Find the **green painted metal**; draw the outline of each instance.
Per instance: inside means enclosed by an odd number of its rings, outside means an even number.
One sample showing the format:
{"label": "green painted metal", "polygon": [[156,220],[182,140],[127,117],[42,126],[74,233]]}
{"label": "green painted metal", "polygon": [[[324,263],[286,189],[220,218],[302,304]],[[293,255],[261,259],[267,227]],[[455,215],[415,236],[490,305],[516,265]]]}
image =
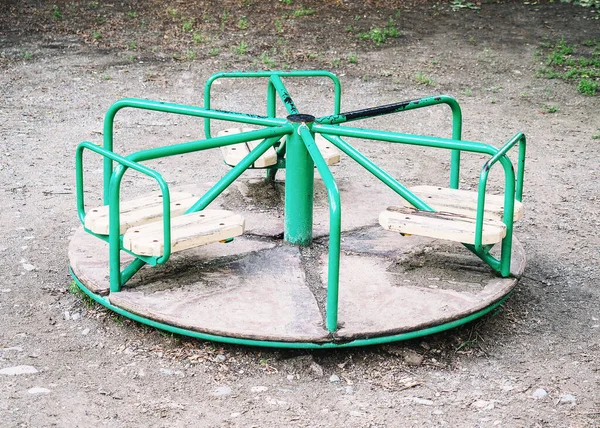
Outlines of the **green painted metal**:
{"label": "green painted metal", "polygon": [[[144,323],[176,333],[231,343],[265,346],[315,348],[362,346],[406,339],[444,330],[461,324],[484,314],[501,303],[495,304],[466,318],[428,329],[397,335],[358,340],[347,343],[336,343],[335,332],[338,327],[338,299],[341,228],[341,207],[339,190],[332,174],[314,141],[314,133],[319,133],[391,189],[418,209],[429,211],[433,209],[389,174],[345,141],[342,137],[358,138],[450,150],[451,154],[450,188],[458,188],[460,173],[460,156],[463,151],[491,156],[482,169],[479,181],[475,244],[466,246],[503,277],[509,276],[512,244],[514,201],[522,199],[524,175],[526,140],[522,133],[517,134],[499,149],[487,144],[462,140],[462,113],[457,101],[451,97],[442,95],[341,113],[341,85],[336,76],[325,71],[304,71],[293,72],[271,71],[267,72],[216,73],[207,82],[204,89],[205,108],[129,98],[118,101],[109,108],[105,118],[103,148],[88,142],[80,143],[76,152],[77,210],[80,221],[84,224],[85,216],[83,168],[83,152],[88,149],[104,157],[104,203],[109,205],[109,236],[94,235],[109,243],[110,291],[117,292],[142,266],[163,264],[170,258],[170,202],[168,186],[159,173],[140,164],[148,160],[189,153],[256,140],[264,140],[204,194],[187,212],[203,210],[271,147],[275,147],[278,154],[277,164],[267,170],[267,177],[273,180],[278,168],[286,168],[285,226],[284,239],[292,244],[309,245],[312,239],[313,194],[314,166],[319,171],[328,193],[330,221],[326,327],[332,334],[330,343],[265,342],[209,335],[185,330],[148,320],[110,305],[108,300],[89,292],[73,274],[79,286],[95,300],[115,311]],[[163,214],[164,254],[160,257],[143,257],[131,253],[136,259],[121,271],[120,252],[124,251],[120,231],[120,188],[122,179],[127,169],[133,169],[156,180],[163,195]],[[114,153],[114,122],[116,113],[124,107],[204,118],[206,139],[143,150],[125,156]],[[438,105],[447,104],[452,110],[452,139],[340,126],[346,122]],[[267,78],[266,116],[215,110],[210,109],[211,85],[219,78]],[[504,217],[507,233],[501,244],[500,260],[490,254],[491,245],[482,245],[482,236],[486,186],[490,169],[499,162],[504,170]],[[301,115],[282,79],[290,77],[328,77],[334,83],[334,114],[316,119],[309,115]],[[222,120],[265,127],[254,131],[213,138],[210,133],[210,120]],[[507,154],[519,142],[517,178]],[[290,115],[287,119],[275,118],[277,94]],[[287,143],[280,143],[285,135]]]}
{"label": "green painted metal", "polygon": [[510,297],[511,292],[496,302],[481,310],[460,319],[432,327],[392,335],[361,339],[346,342],[334,341],[320,343],[314,342],[303,342],[265,341],[208,334],[185,329],[155,321],[125,310],[111,304],[108,298],[93,293],[85,287],[70,267],[70,273],[77,286],[90,298],[114,312],[140,323],[175,334],[182,335],[199,339],[236,345],[281,348],[304,349],[331,349],[357,347],[371,346],[413,339],[443,332],[460,326],[473,321],[497,309]]}
{"label": "green painted metal", "polygon": [[315,164],[320,175],[327,190],[328,196],[330,216],[330,225],[327,284],[326,323],[326,328],[332,333],[336,331],[338,327],[338,307],[339,285],[340,252],[341,232],[341,203],[339,190],[332,174],[316,144],[308,126],[304,125],[300,125],[298,131],[306,148]]}
{"label": "green painted metal", "polygon": [[294,130],[287,138],[287,155],[286,162],[285,197],[284,238],[288,243],[306,246],[312,242],[314,180],[314,163],[299,133],[301,127],[306,128],[309,124],[297,122],[290,122]]}

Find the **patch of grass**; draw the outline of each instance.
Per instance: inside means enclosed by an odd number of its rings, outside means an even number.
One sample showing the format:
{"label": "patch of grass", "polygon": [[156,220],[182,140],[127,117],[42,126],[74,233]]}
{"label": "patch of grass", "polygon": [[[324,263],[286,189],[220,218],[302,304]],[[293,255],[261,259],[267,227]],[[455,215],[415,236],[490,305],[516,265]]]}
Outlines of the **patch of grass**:
{"label": "patch of grass", "polygon": [[167,13],[173,18],[177,18],[179,15],[178,11],[175,9],[171,7],[167,9]]}
{"label": "patch of grass", "polygon": [[453,11],[457,11],[463,9],[477,10],[482,9],[477,5],[471,2],[468,2],[464,0],[453,0],[450,4],[450,6]]}
{"label": "patch of grass", "polygon": [[282,3],[289,6],[290,5],[293,3],[293,0],[280,0]]}
{"label": "patch of grass", "polygon": [[203,35],[203,34],[195,32],[193,35],[193,42],[197,44],[203,43],[209,40],[208,39],[208,38]]}
{"label": "patch of grass", "polygon": [[471,89],[470,88],[466,88],[462,91],[464,95],[469,97],[473,96],[473,93]]}
{"label": "patch of grass", "polygon": [[182,27],[183,31],[188,32],[194,31],[193,30],[195,20],[194,18],[190,18],[188,19],[182,19]]}
{"label": "patch of grass", "polygon": [[214,47],[209,50],[209,54],[210,56],[214,56],[218,55],[221,51],[221,49],[219,48]]}
{"label": "patch of grass", "polygon": [[578,83],[577,88],[578,92],[582,93],[582,94],[590,96],[594,96],[598,91],[599,84],[597,81],[593,81],[588,79],[583,79]]}
{"label": "patch of grass", "polygon": [[543,111],[548,114],[557,113],[560,109],[558,106],[554,105],[547,105],[543,107]]}
{"label": "patch of grass", "polygon": [[293,14],[291,15],[295,18],[312,15],[315,13],[314,9],[310,8],[306,8],[302,6],[298,9],[294,10]]}
{"label": "patch of grass", "polygon": [[592,96],[598,94],[598,87],[600,79],[600,40],[586,40],[578,46],[572,45],[566,42],[562,37],[557,43],[546,42],[541,44],[537,54],[543,58],[545,64],[536,71],[536,77],[551,79],[574,80],[578,81],[577,88],[578,92],[585,95]]}
{"label": "patch of grass", "polygon": [[244,30],[248,28],[248,18],[246,17],[241,17],[238,21],[237,26],[240,30]]}
{"label": "patch of grass", "polygon": [[277,33],[279,33],[283,32],[283,24],[280,19],[276,19],[274,22],[274,25]]}
{"label": "patch of grass", "polygon": [[417,83],[426,86],[433,87],[437,84],[431,78],[427,76],[422,73],[417,73],[415,76],[415,80]]}
{"label": "patch of grass", "polygon": [[196,60],[197,54],[194,50],[190,49],[187,49],[186,52],[186,58],[190,61]]}
{"label": "patch of grass", "polygon": [[137,16],[137,11],[136,11],[131,10],[127,12],[127,15],[129,19],[135,19]]}
{"label": "patch of grass", "polygon": [[263,52],[260,57],[261,60],[263,64],[267,66],[272,68],[273,67],[276,65],[276,61],[272,58],[269,56],[267,52]]}
{"label": "patch of grass", "polygon": [[400,36],[400,32],[394,24],[392,19],[390,18],[387,25],[383,28],[379,27],[375,27],[371,28],[368,32],[358,34],[359,39],[364,40],[369,40],[373,42],[376,46],[380,46],[389,38],[396,38]]}
{"label": "patch of grass", "polygon": [[108,74],[104,74],[101,76],[102,80],[107,81],[112,79],[112,76]]}
{"label": "patch of grass", "polygon": [[61,20],[65,17],[64,16],[62,12],[59,8],[59,7],[55,5],[52,10],[52,19],[55,20]]}
{"label": "patch of grass", "polygon": [[96,17],[96,23],[97,25],[101,25],[105,23],[106,22],[106,18],[104,16],[100,15]]}
{"label": "patch of grass", "polygon": [[95,40],[100,40],[102,37],[102,35],[100,31],[95,30],[93,31],[92,32],[92,38]]}
{"label": "patch of grass", "polygon": [[600,129],[599,127],[598,130],[599,132],[596,134],[592,135],[592,139],[596,140],[600,140]]}
{"label": "patch of grass", "polygon": [[358,62],[358,58],[356,53],[352,53],[347,56],[347,61],[352,64],[356,64]]}
{"label": "patch of grass", "polygon": [[137,42],[134,40],[133,40],[129,42],[128,47],[129,50],[136,50],[137,48]]}
{"label": "patch of grass", "polygon": [[247,51],[248,49],[248,45],[244,40],[240,41],[239,45],[233,48],[233,52],[239,55],[245,54]]}
{"label": "patch of grass", "polygon": [[76,281],[72,281],[69,287],[69,292],[76,297],[79,298],[87,309],[91,309],[96,306],[96,302],[84,292],[83,292],[75,282]]}

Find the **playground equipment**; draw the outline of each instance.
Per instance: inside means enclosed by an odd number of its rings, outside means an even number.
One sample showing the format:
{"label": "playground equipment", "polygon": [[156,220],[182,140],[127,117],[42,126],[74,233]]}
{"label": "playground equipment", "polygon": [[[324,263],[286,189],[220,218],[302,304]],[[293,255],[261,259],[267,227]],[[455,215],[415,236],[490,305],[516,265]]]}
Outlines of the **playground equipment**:
{"label": "playground equipment", "polygon": [[[116,312],[140,322],[178,334],[231,343],[280,347],[317,348],[371,345],[428,335],[466,323],[498,307],[512,291],[525,266],[524,250],[513,234],[513,222],[521,218],[526,139],[520,132],[499,149],[487,144],[461,140],[462,115],[456,99],[442,95],[341,113],[341,84],[334,74],[322,71],[216,73],[205,83],[204,108],[137,99],[122,99],[111,106],[105,116],[103,147],[85,141],[76,148],[77,209],[82,226],[72,237],[69,248],[70,270],[77,285],[94,300]],[[118,155],[113,146],[113,130],[116,113],[125,107],[204,118],[205,139]],[[407,188],[344,139],[354,138],[448,150],[451,158],[449,187],[423,185]],[[229,169],[217,183],[194,183],[183,189],[170,189],[162,175],[142,163],[149,160],[190,153],[219,148]],[[441,138],[346,126],[348,122],[438,105],[448,105],[452,112],[452,138]],[[240,79],[263,78],[267,84],[265,116],[211,109],[211,87],[217,79]],[[296,78],[329,78],[333,84],[333,113],[322,118],[300,113],[282,80]],[[83,152],[103,156],[103,206],[93,208],[85,207]],[[339,163],[342,152],[383,183],[380,189],[365,188],[360,182],[348,180],[339,186],[329,166]],[[160,190],[128,201],[120,200],[122,177],[130,168],[155,180]],[[461,152],[489,155],[481,170],[477,192],[459,189]],[[489,170],[498,162],[504,171],[504,195],[486,194]],[[247,169],[265,169],[264,180],[244,180],[240,177]],[[237,126],[212,134],[213,120],[234,122]],[[518,143],[517,175],[507,154]],[[278,96],[289,114],[286,118],[275,117]],[[275,179],[279,170],[285,170],[284,182]],[[391,195],[396,206],[387,207]],[[283,207],[277,204],[284,193]]]}

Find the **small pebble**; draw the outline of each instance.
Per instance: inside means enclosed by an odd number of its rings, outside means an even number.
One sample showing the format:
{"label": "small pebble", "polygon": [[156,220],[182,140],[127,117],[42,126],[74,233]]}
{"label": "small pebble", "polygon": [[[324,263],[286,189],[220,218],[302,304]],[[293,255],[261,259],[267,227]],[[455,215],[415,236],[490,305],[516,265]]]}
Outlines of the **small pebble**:
{"label": "small pebble", "polygon": [[84,328],[86,329],[82,330],[81,334],[83,335],[87,335],[90,331],[90,329],[88,328]]}
{"label": "small pebble", "polygon": [[8,375],[12,375],[33,374],[38,372],[38,371],[35,367],[27,365],[22,365],[18,366],[10,367],[0,369],[0,374]]}
{"label": "small pebble", "polygon": [[415,397],[412,399],[415,403],[428,406],[432,406],[434,403],[432,400]]}
{"label": "small pebble", "polygon": [[339,376],[338,376],[334,374],[329,378],[329,381],[333,383],[338,382],[340,382],[340,380]]}
{"label": "small pebble", "polygon": [[32,387],[34,388],[30,388],[27,392],[30,394],[40,394],[50,393],[51,391],[51,390],[46,388],[40,387]]}
{"label": "small pebble", "polygon": [[542,399],[546,397],[547,396],[547,392],[545,390],[541,388],[538,388],[533,392],[532,397],[535,399]]}
{"label": "small pebble", "polygon": [[325,374],[324,373],[323,369],[318,363],[314,362],[312,362],[309,367],[310,371],[312,371],[316,376],[321,377]]}
{"label": "small pebble", "polygon": [[216,388],[215,389],[210,395],[218,397],[221,396],[225,396],[231,394],[232,390],[229,386],[220,386]]}
{"label": "small pebble", "polygon": [[573,407],[576,403],[576,399],[573,395],[569,394],[564,394],[560,396],[559,403],[562,404],[569,404]]}
{"label": "small pebble", "polygon": [[268,387],[264,386],[255,386],[251,388],[251,392],[256,393],[264,392],[268,390]]}
{"label": "small pebble", "polygon": [[226,361],[226,356],[222,354],[218,354],[216,357],[216,361],[218,362],[222,362]]}

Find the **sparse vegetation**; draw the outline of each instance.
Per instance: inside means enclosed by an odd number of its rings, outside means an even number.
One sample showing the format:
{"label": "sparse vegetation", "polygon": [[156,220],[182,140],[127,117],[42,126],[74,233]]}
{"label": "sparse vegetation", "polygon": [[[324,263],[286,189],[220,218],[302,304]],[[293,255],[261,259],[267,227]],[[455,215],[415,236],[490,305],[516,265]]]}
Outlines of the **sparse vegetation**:
{"label": "sparse vegetation", "polygon": [[415,76],[415,81],[419,84],[426,86],[432,87],[436,85],[436,83],[429,77],[422,73],[417,73]]}
{"label": "sparse vegetation", "polygon": [[309,16],[315,14],[314,9],[310,8],[306,8],[302,6],[298,9],[294,10],[292,16],[295,18],[306,16]]}
{"label": "sparse vegetation", "polygon": [[548,105],[543,107],[543,111],[546,113],[550,114],[558,112],[560,109],[558,106],[554,105]]}
{"label": "sparse vegetation", "polygon": [[383,43],[389,38],[396,38],[400,36],[400,32],[394,24],[392,19],[390,18],[387,25],[383,28],[379,27],[375,27],[371,28],[368,32],[364,33],[359,33],[358,36],[361,40],[369,40],[373,42],[376,46],[380,46]]}
{"label": "sparse vegetation", "polygon": [[248,45],[244,40],[240,41],[239,45],[235,47],[234,48],[233,50],[235,54],[241,55],[246,53],[248,49]]}
{"label": "sparse vegetation", "polygon": [[[568,44],[563,37],[558,42],[552,43],[547,41],[540,44],[540,50],[536,54],[544,60],[545,65],[536,71],[536,76],[549,79],[562,79],[568,81],[574,80],[578,81],[577,86],[577,91],[584,95],[593,96],[597,94],[600,77],[600,40],[586,40],[581,43],[581,48],[577,49],[575,45]],[[550,51],[544,54],[549,48]]]}

